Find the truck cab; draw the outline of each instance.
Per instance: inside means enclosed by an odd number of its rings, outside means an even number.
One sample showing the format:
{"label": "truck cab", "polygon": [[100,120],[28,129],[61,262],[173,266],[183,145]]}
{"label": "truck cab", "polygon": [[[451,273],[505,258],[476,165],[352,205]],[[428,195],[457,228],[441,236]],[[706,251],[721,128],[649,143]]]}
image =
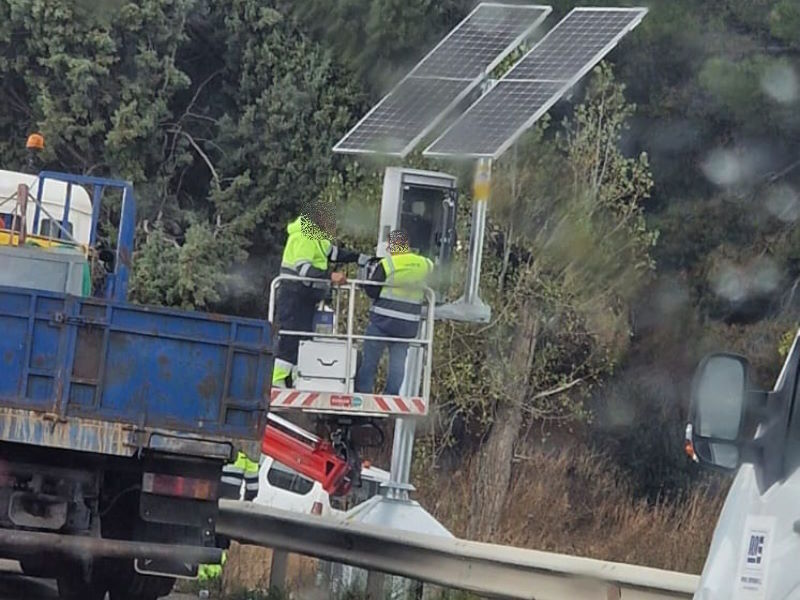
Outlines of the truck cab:
{"label": "truck cab", "polygon": [[698,462],[710,468],[736,475],[716,526],[695,600],[742,600],[746,599],[783,600],[800,600],[800,572],[796,567],[800,554],[800,397],[799,380],[800,346],[798,334],[789,352],[774,388],[770,391],[756,390],[750,385],[748,360],[744,357],[723,353],[707,356],[698,367],[693,385],[689,426],[687,430],[687,449]]}

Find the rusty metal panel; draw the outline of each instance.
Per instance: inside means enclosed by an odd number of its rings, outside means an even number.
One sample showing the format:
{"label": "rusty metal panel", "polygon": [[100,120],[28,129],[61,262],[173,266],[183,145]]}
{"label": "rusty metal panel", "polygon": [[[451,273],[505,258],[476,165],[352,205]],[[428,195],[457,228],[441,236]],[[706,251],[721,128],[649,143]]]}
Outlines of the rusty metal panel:
{"label": "rusty metal panel", "polygon": [[8,442],[20,443],[122,456],[131,456],[139,445],[134,428],[121,423],[72,417],[61,421],[54,413],[8,407],[0,407],[0,440]]}

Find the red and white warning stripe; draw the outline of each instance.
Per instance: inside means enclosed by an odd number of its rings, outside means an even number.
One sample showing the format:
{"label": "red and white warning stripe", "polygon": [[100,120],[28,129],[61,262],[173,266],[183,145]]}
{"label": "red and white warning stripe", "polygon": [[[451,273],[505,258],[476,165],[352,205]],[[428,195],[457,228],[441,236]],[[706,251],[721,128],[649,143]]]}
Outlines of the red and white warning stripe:
{"label": "red and white warning stripe", "polygon": [[428,411],[427,403],[420,397],[387,396],[368,394],[346,394],[331,392],[313,392],[279,388],[271,388],[271,408],[278,409],[293,409],[339,413],[365,413],[380,415],[425,416]]}

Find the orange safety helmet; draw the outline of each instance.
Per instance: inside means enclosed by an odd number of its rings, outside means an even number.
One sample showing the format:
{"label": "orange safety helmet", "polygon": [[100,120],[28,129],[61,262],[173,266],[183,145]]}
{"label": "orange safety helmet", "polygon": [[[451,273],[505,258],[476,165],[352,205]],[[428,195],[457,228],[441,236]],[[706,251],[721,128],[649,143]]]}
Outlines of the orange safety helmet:
{"label": "orange safety helmet", "polygon": [[30,150],[44,150],[44,138],[41,134],[37,133],[32,133],[28,138],[26,144],[26,148]]}

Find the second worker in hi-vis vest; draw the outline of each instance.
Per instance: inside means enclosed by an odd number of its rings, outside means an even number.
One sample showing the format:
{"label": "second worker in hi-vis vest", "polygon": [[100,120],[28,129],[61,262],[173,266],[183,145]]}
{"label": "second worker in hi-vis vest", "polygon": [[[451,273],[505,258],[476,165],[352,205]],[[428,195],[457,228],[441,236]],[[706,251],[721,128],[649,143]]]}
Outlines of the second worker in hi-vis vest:
{"label": "second worker in hi-vis vest", "polygon": [[[412,339],[418,336],[424,298],[424,287],[433,270],[433,261],[410,251],[408,237],[404,231],[396,230],[390,233],[389,255],[380,261],[370,277],[372,281],[389,283],[399,287],[366,286],[366,292],[373,300],[365,336]],[[378,340],[365,340],[362,359],[356,378],[356,392],[372,394],[378,365],[385,348],[389,349],[389,364],[386,384],[383,394],[397,395],[403,382],[408,344],[401,342],[390,342]]]}

